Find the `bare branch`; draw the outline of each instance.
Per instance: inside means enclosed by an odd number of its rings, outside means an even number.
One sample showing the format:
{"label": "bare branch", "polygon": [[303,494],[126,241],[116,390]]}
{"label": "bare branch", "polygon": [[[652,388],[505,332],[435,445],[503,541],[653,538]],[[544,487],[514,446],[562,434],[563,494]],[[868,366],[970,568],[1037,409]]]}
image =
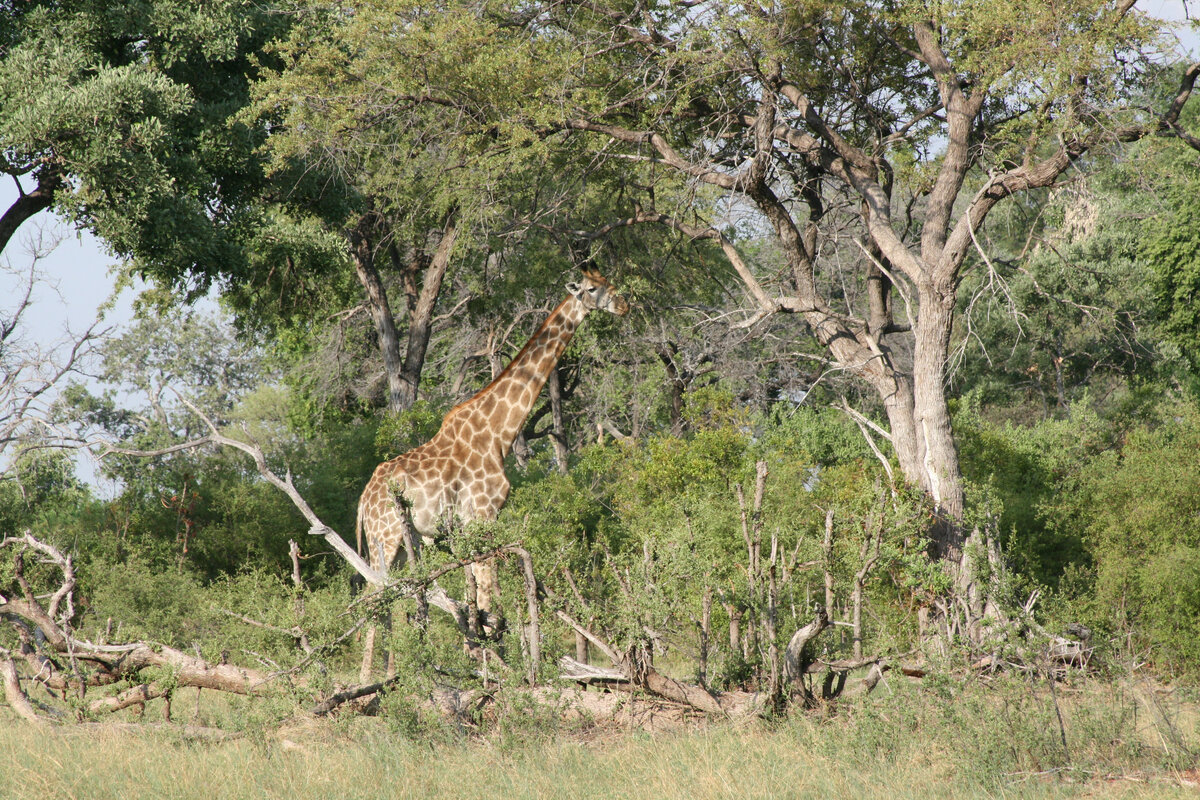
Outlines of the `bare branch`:
{"label": "bare branch", "polygon": [[693,163],[684,158],[659,134],[653,131],[635,131],[617,126],[580,119],[572,119],[565,122],[564,127],[570,130],[578,130],[599,133],[629,144],[641,145],[647,144],[654,148],[664,163],[700,181],[731,190],[743,190],[747,177],[746,172],[730,173]]}

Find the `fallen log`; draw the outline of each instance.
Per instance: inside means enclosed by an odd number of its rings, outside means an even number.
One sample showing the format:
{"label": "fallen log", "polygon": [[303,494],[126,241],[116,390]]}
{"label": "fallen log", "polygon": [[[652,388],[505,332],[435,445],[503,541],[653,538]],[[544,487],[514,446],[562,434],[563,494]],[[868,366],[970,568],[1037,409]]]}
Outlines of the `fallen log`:
{"label": "fallen log", "polygon": [[631,683],[629,677],[621,670],[614,668],[605,668],[583,663],[569,656],[564,656],[559,659],[560,678],[583,684],[612,686],[617,685],[627,685]]}
{"label": "fallen log", "polygon": [[702,686],[684,683],[663,675],[652,667],[646,666],[644,680],[645,688],[660,697],[689,706],[704,713],[725,716],[726,711],[712,694]]}
{"label": "fallen log", "polygon": [[333,694],[310,709],[310,713],[316,716],[324,716],[346,703],[367,696],[378,693],[399,681],[399,675],[383,681],[346,688]]}
{"label": "fallen log", "polygon": [[10,658],[0,659],[0,679],[3,683],[5,697],[10,706],[20,717],[35,725],[45,725],[47,721],[36,713],[31,702],[21,687],[15,662]]}
{"label": "fallen log", "polygon": [[230,664],[214,664],[162,644],[139,642],[118,648],[100,646],[72,639],[77,659],[91,663],[117,675],[130,675],[150,667],[170,668],[175,686],[191,686],[247,695],[259,695],[265,692],[265,686],[284,677],[285,673],[267,673]]}
{"label": "fallen log", "polygon": [[[18,657],[28,665],[33,680],[48,690],[77,691],[81,698],[86,687],[130,680],[136,685],[116,695],[93,700],[87,709],[95,713],[109,713],[158,698],[168,698],[173,688],[190,686],[246,695],[266,694],[270,685],[287,676],[292,686],[305,685],[304,678],[294,678],[285,672],[266,672],[225,663],[216,664],[160,643],[140,641],[121,645],[97,644],[75,636],[68,621],[73,614],[72,597],[76,579],[71,558],[26,531],[23,536],[0,539],[0,547],[15,547],[14,575],[18,593],[0,595],[0,615],[14,624],[22,641]],[[1,651],[0,674],[7,702],[23,718],[36,723],[43,722],[22,690],[16,660],[18,653]],[[62,576],[60,587],[50,595],[36,593],[24,575],[23,553],[32,550],[60,568]],[[141,678],[143,669],[157,669],[170,674],[170,686]],[[64,606],[68,613],[59,614]]]}

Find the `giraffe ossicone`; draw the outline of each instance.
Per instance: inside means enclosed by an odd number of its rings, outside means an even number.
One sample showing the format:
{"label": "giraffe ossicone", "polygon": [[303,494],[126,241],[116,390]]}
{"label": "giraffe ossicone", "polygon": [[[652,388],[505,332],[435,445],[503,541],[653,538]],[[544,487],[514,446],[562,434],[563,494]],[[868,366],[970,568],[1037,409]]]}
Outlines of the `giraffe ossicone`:
{"label": "giraffe ossicone", "polygon": [[[370,566],[385,573],[404,551],[404,511],[395,494],[399,491],[417,533],[427,540],[438,535],[445,520],[452,517],[464,522],[495,519],[507,498],[510,486],[504,471],[505,459],[548,378],[581,322],[590,311],[598,309],[623,317],[629,310],[628,304],[600,273],[586,269],[580,281],[567,284],[568,296],[554,309],[511,363],[482,390],[447,413],[438,433],[428,442],[377,466],[359,500],[356,530],[360,553],[365,545]],[[487,612],[496,589],[494,569],[475,567],[480,609]]]}

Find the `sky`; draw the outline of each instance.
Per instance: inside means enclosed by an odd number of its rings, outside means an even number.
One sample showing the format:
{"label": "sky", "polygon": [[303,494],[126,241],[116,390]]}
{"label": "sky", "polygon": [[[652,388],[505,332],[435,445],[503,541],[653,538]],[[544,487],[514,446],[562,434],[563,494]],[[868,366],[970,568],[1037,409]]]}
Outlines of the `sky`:
{"label": "sky", "polygon": [[[58,364],[75,340],[97,320],[100,306],[114,294],[114,276],[112,272],[116,260],[105,253],[101,243],[86,232],[76,231],[53,215],[43,212],[26,221],[0,256],[0,318],[7,319],[21,300],[31,267],[36,270],[30,304],[22,316],[16,335],[19,339],[13,349],[26,353],[35,351],[48,352]],[[76,475],[100,496],[111,497],[117,494],[119,487],[102,477],[90,456],[80,452],[76,457]],[[104,313],[104,325],[125,323],[133,317],[132,304],[137,291],[131,288],[118,295],[115,304]],[[7,209],[17,197],[17,190],[6,177],[0,184],[0,209]],[[82,374],[72,378],[94,385],[94,381]]]}
{"label": "sky", "polygon": [[[19,229],[15,238],[0,258],[6,272],[0,276],[0,309],[10,313],[40,241],[43,246],[57,238],[60,242],[47,255],[38,259],[36,266],[39,276],[33,295],[31,313],[26,319],[28,335],[45,346],[59,342],[64,336],[84,331],[96,317],[98,307],[113,293],[114,277],[111,271],[117,261],[105,253],[101,243],[85,231],[76,231],[53,215],[43,212],[30,219]],[[110,320],[127,320],[131,317],[132,291],[126,291],[121,304],[107,315]],[[0,183],[0,209],[7,209],[17,197],[17,191],[9,178]]]}

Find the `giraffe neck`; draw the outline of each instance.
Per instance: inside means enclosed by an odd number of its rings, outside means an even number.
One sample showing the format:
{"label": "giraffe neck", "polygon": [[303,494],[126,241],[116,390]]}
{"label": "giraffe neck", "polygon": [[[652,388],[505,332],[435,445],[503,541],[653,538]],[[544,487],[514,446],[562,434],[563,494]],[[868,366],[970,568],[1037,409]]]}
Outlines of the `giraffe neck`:
{"label": "giraffe neck", "polygon": [[494,435],[494,446],[499,448],[501,457],[507,455],[549,376],[588,310],[575,296],[569,296],[547,318],[511,363],[486,387],[457,408],[468,414],[479,414],[487,418],[487,429]]}

